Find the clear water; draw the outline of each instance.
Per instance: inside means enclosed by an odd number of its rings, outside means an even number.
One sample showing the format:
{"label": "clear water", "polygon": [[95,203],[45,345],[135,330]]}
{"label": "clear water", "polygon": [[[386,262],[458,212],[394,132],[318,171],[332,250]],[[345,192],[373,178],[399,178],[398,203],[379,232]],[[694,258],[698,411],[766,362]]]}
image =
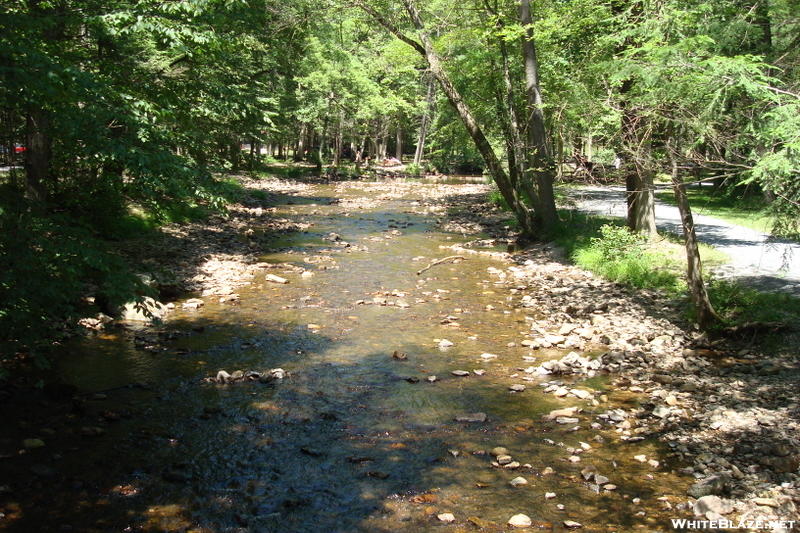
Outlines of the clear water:
{"label": "clear water", "polygon": [[[425,199],[435,186],[394,182],[367,186],[319,185],[298,197],[286,196],[273,215],[311,224],[306,232],[279,236],[264,243],[263,261],[282,266],[266,271],[290,279],[289,285],[270,283],[261,274],[240,290],[240,304],[218,303],[209,297],[201,310],[172,312],[162,329],[179,333],[168,339],[150,327],[132,333],[156,346],[153,352],[134,347],[130,331],[113,330],[75,345],[62,370],[69,380],[86,392],[107,391],[108,399],[88,402],[88,409],[111,409],[130,416],[109,427],[109,436],[92,447],[97,471],[75,459],[75,468],[92,471],[109,495],[103,503],[84,497],[85,531],[115,531],[139,528],[149,531],[360,532],[502,531],[510,517],[521,512],[533,518],[535,529],[563,529],[563,520],[579,521],[588,531],[666,530],[674,512],[662,508],[679,503],[687,485],[664,465],[655,469],[632,458],[640,453],[663,461],[657,443],[621,444],[615,432],[589,430],[593,411],[604,412],[609,405],[593,407],[576,399],[557,399],[530,381],[523,393],[510,393],[508,386],[521,382],[526,355],[546,359],[563,356],[559,351],[531,353],[518,345],[530,310],[514,308],[511,288],[487,270],[506,266],[499,258],[469,253],[461,263],[437,265],[418,276],[417,271],[439,258],[458,254],[448,247],[476,236],[443,233],[435,228],[440,209]],[[202,382],[220,370],[266,370],[281,367],[292,376],[266,385],[255,381],[227,385]],[[542,413],[573,404],[585,409],[578,432],[541,419]],[[591,463],[618,487],[616,491],[595,493],[579,472]],[[496,468],[489,452],[496,446],[505,446],[521,469]],[[455,422],[456,416],[481,412],[488,417],[484,423]],[[576,464],[567,460],[582,441],[592,446]],[[377,207],[359,207],[358,197],[381,198]],[[361,304],[377,297],[409,306]],[[333,231],[352,246],[325,240]],[[290,267],[309,269],[315,276],[306,278]],[[509,482],[520,475],[528,484],[514,487]],[[450,349],[436,346],[441,338],[454,342]],[[456,520],[449,524],[438,517],[451,512]],[[453,370],[469,370],[470,377],[455,377]],[[607,388],[605,380],[594,380],[593,387]],[[497,359],[481,360],[483,353],[497,354]],[[547,466],[556,473],[542,475]]]}

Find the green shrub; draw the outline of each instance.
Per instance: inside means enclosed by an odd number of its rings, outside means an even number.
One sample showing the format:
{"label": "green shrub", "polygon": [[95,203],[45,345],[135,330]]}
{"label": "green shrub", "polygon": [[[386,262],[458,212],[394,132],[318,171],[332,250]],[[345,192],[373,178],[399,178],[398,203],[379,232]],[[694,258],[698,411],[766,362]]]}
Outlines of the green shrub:
{"label": "green shrub", "polygon": [[574,261],[580,266],[613,281],[627,284],[639,288],[660,288],[673,289],[680,283],[679,273],[663,267],[647,250],[646,240],[641,236],[628,230],[627,228],[607,224],[600,227],[600,236],[590,238],[588,246],[577,248],[573,254]]}

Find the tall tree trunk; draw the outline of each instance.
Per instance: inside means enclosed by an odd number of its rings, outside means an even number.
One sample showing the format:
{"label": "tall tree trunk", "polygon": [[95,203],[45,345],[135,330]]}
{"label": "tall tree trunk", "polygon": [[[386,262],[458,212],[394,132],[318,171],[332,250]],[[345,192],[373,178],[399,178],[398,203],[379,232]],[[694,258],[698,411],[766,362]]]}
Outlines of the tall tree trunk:
{"label": "tall tree trunk", "polygon": [[525,29],[525,33],[522,38],[523,58],[525,67],[525,71],[528,111],[527,137],[530,150],[528,160],[529,170],[533,172],[538,187],[539,203],[537,215],[541,220],[542,228],[547,231],[553,228],[558,221],[553,188],[553,163],[547,144],[541,92],[538,77],[538,64],[533,36],[530,0],[521,0],[520,9],[520,19]]}
{"label": "tall tree trunk", "polygon": [[425,110],[422,116],[420,128],[413,163],[416,167],[420,166],[424,153],[424,148],[429,126],[433,112],[435,88],[435,80],[431,77],[428,81]]}
{"label": "tall tree trunk", "polygon": [[397,123],[395,139],[395,158],[402,163],[403,153],[403,134],[402,121],[403,117],[401,112],[398,116]]}
{"label": "tall tree trunk", "polygon": [[651,239],[658,234],[655,219],[654,173],[651,167],[652,161],[650,133],[646,120],[636,114],[635,110],[626,109],[623,114],[623,137],[628,149],[628,155],[632,160],[634,169],[629,169],[626,178],[627,204],[627,224],[630,229]]}
{"label": "tall tree trunk", "polygon": [[[400,35],[398,30],[391,25],[387,26],[396,35],[406,42],[410,44],[425,57],[431,73],[437,80],[444,93],[459,116],[487,166],[501,194],[515,215],[524,236],[530,238],[538,236],[538,230],[530,210],[524,204],[517,191],[513,186],[505,170],[467,104],[450,79],[443,67],[418,11],[412,0],[403,0],[403,4],[413,23],[422,42],[422,45]],[[385,23],[379,18],[380,23]]]}
{"label": "tall tree trunk", "polygon": [[307,122],[302,122],[296,145],[295,146],[294,161],[299,162],[303,160],[305,156],[307,131],[309,130]]}
{"label": "tall tree trunk", "polygon": [[25,176],[25,190],[31,199],[41,204],[45,203],[50,159],[50,138],[48,133],[49,123],[48,111],[36,108],[29,111],[27,116],[26,129]]}
{"label": "tall tree trunk", "polygon": [[672,149],[668,145],[668,149],[672,170],[671,175],[674,194],[680,213],[683,230],[687,260],[687,280],[691,298],[696,315],[698,325],[701,331],[707,331],[711,326],[719,321],[718,317],[709,298],[702,274],[702,265],[694,227],[693,217],[684,186],[679,176],[677,160]]}
{"label": "tall tree trunk", "polygon": [[521,182],[528,186],[527,190],[534,208],[539,204],[538,194],[533,189],[530,179],[522,179],[525,175],[524,164],[524,146],[521,137],[521,130],[519,116],[516,103],[516,96],[514,92],[508,58],[508,50],[504,39],[500,38],[499,45],[501,57],[504,88],[504,95],[498,95],[498,104],[506,118],[504,123],[510,179],[513,186],[518,187]]}

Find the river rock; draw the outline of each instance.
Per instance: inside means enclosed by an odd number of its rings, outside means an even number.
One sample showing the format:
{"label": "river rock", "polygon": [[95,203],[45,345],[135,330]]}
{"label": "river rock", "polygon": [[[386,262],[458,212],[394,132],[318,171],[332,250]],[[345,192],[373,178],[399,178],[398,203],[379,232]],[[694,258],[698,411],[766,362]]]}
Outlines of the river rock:
{"label": "river rock", "polygon": [[458,415],[453,419],[457,422],[478,423],[486,422],[487,418],[487,414],[480,412],[476,413]]}
{"label": "river rock", "polygon": [[30,468],[31,472],[40,478],[48,478],[55,477],[57,473],[56,470],[51,467],[44,465],[35,465]]}
{"label": "river rock", "polygon": [[446,348],[454,346],[454,343],[446,339],[442,339],[438,344],[437,346],[440,348]]}
{"label": "river rock", "polygon": [[520,486],[528,484],[528,482],[525,478],[520,476],[513,479],[509,482],[511,486],[517,487],[515,486]]}
{"label": "river rock", "polygon": [[706,513],[713,512],[722,515],[731,513],[734,509],[733,505],[731,502],[723,500],[715,495],[709,495],[699,498],[694,504],[693,509],[695,516],[706,516]]}
{"label": "river rock", "polygon": [[456,520],[455,516],[451,513],[442,513],[436,516],[441,522],[450,523],[455,522]]}
{"label": "river rock", "polygon": [[526,388],[526,386],[521,384],[517,384],[509,386],[509,390],[513,392],[523,392]]}
{"label": "river rock", "polygon": [[759,506],[764,506],[774,508],[780,507],[779,503],[776,499],[770,498],[755,498],[750,501]]}
{"label": "river rock", "polygon": [[120,311],[120,318],[125,321],[146,322],[150,322],[154,319],[163,319],[168,310],[162,303],[157,301],[150,297],[146,297],[141,303],[131,302],[125,304]]}
{"label": "river rock", "polygon": [[692,485],[687,491],[688,495],[698,499],[704,496],[720,494],[730,480],[730,476],[725,473],[722,473],[710,476]]}
{"label": "river rock", "polygon": [[560,417],[572,417],[579,411],[579,407],[572,407],[568,408],[559,409],[552,411],[548,414],[541,417],[546,420],[554,420]]}
{"label": "river rock", "polygon": [[776,473],[788,473],[795,472],[800,466],[800,457],[796,455],[791,455],[786,457],[764,457],[759,460],[760,464],[771,467]]}
{"label": "river rock", "polygon": [[523,528],[530,527],[532,523],[531,518],[524,514],[518,514],[511,517],[508,521],[508,525],[519,528]]}
{"label": "river rock", "polygon": [[490,453],[492,456],[497,457],[504,455],[510,455],[510,453],[508,449],[504,447],[500,446],[493,448]]}
{"label": "river rock", "polygon": [[666,418],[670,413],[671,412],[669,408],[662,406],[657,406],[653,411],[653,415],[659,418]]}
{"label": "river rock", "polygon": [[455,370],[451,372],[451,374],[457,377],[466,377],[470,375],[470,372],[462,370]]}
{"label": "river rock", "polygon": [[574,521],[568,520],[567,520],[563,522],[564,526],[568,528],[579,528],[583,527],[582,524]]}
{"label": "river rock", "polygon": [[42,439],[32,438],[30,439],[25,439],[23,442],[23,447],[29,450],[41,448],[45,447],[45,443]]}

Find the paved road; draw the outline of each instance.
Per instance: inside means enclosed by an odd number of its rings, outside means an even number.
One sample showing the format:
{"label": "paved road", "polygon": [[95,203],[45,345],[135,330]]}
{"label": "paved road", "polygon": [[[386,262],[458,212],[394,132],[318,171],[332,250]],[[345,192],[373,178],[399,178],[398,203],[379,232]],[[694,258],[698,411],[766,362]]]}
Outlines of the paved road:
{"label": "paved road", "polygon": [[[719,219],[694,213],[695,229],[698,239],[714,246],[730,256],[730,263],[714,269],[713,273],[718,276],[738,278],[744,283],[762,290],[788,292],[800,295],[800,244],[782,240],[773,239],[767,234],[725,222]],[[615,217],[625,217],[627,208],[624,188],[585,187],[570,193],[580,211]],[[678,209],[656,200],[656,221],[659,229],[682,234]]]}

